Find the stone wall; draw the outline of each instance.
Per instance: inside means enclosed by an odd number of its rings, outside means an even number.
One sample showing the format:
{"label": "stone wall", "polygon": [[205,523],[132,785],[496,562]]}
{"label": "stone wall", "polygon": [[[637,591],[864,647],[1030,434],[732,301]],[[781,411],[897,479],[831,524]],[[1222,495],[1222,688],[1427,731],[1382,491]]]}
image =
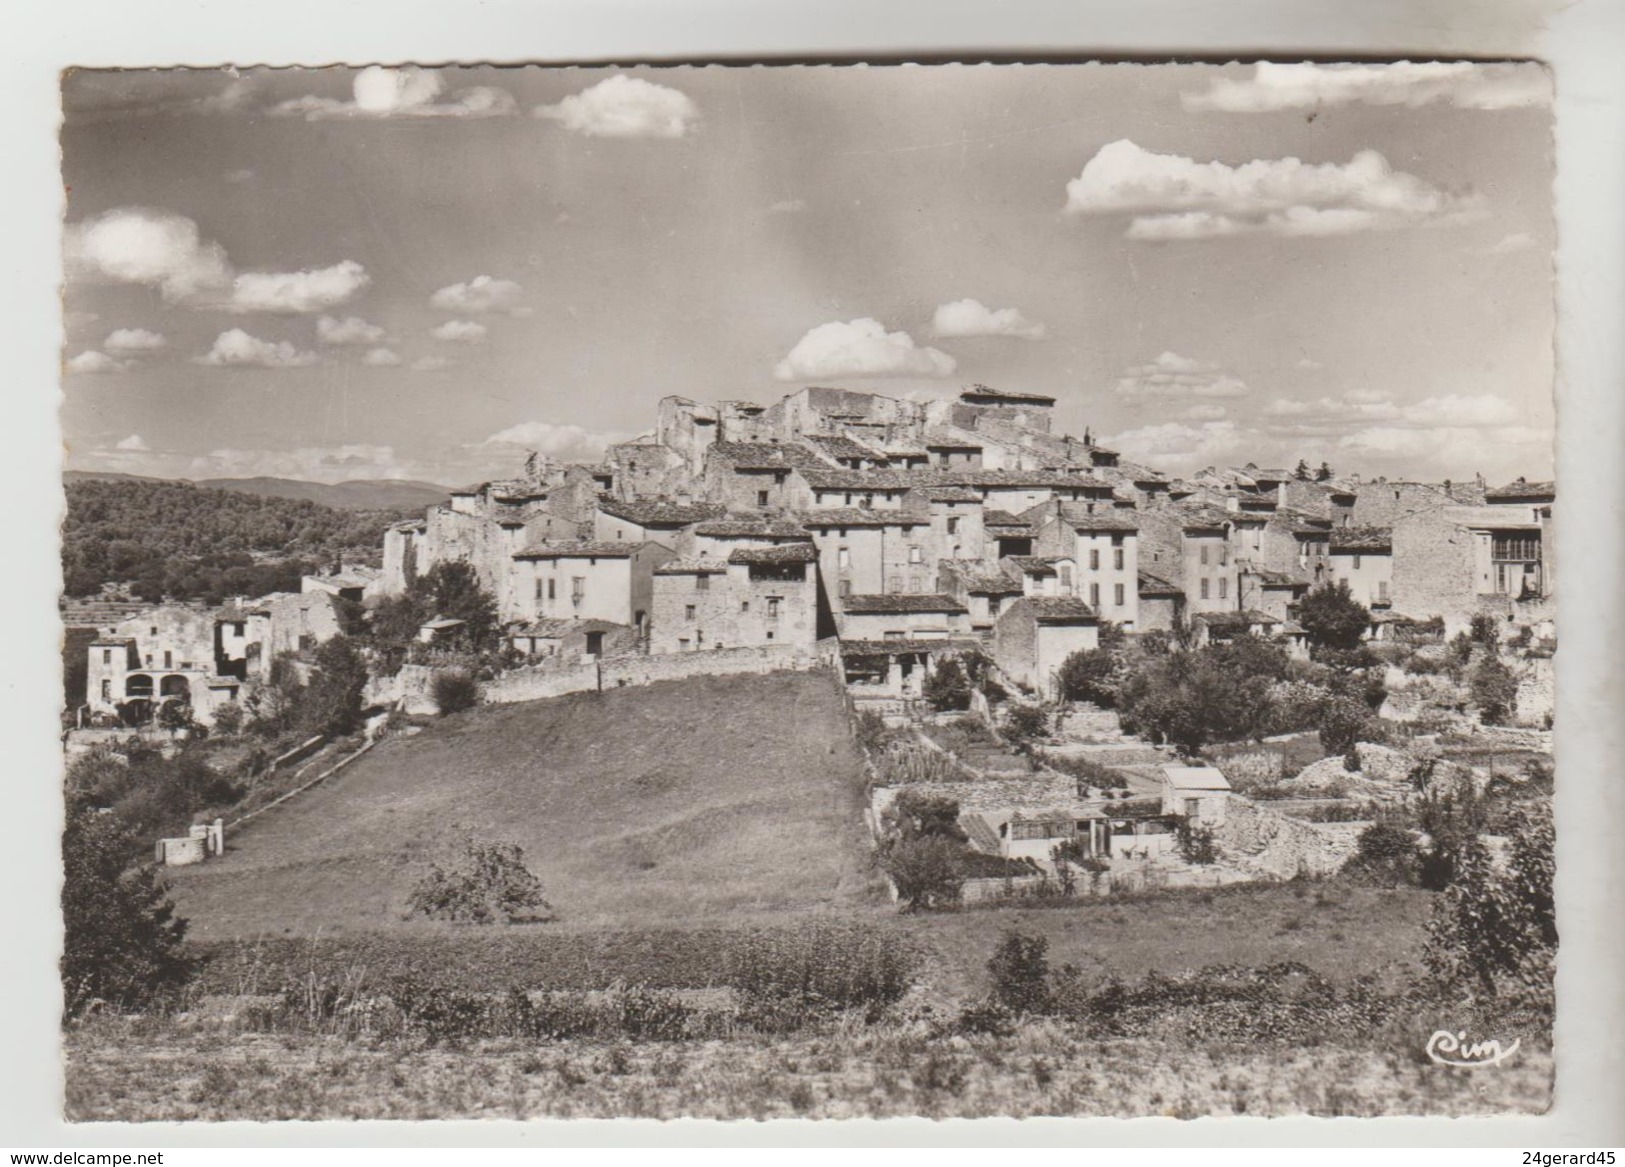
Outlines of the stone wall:
{"label": "stone wall", "polygon": [[[831,666],[836,656],[833,641],[812,645],[767,645],[705,652],[659,655],[634,654],[583,665],[540,665],[511,671],[483,684],[484,700],[493,704],[543,699],[571,693],[693,677],[770,673],[778,671],[806,671]],[[406,682],[401,693],[412,713],[415,691],[427,692],[427,680]],[[422,666],[408,666],[402,674]]]}
{"label": "stone wall", "polygon": [[1516,702],[1516,720],[1520,726],[1543,727],[1555,711],[1555,676],[1554,663],[1551,658],[1534,658],[1525,661],[1516,668],[1518,683]]}
{"label": "stone wall", "polygon": [[1290,879],[1301,873],[1315,876],[1335,873],[1353,853],[1363,823],[1316,824],[1295,819],[1237,797],[1230,798],[1224,823],[1214,833],[1223,860],[1275,879]]}

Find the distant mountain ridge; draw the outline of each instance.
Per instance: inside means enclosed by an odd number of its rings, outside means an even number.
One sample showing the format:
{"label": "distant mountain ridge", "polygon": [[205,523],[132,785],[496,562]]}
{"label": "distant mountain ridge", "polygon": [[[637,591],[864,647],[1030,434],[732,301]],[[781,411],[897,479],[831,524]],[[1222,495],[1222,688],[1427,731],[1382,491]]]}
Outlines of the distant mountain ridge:
{"label": "distant mountain ridge", "polygon": [[[416,510],[447,501],[450,491],[448,487],[420,480],[353,480],[337,483],[323,483],[274,477],[262,476],[247,478],[225,478],[198,480],[191,484],[199,487],[261,496],[312,502],[342,510]],[[127,481],[142,482],[187,481],[153,478],[119,473],[71,470],[64,472],[64,481]]]}

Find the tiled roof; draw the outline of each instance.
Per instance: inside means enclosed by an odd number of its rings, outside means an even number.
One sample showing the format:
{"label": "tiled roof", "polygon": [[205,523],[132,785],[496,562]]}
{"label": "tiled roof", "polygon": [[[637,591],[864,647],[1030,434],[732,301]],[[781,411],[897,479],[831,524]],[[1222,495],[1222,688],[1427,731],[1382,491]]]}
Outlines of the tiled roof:
{"label": "tiled roof", "polygon": [[1141,570],[1138,574],[1138,595],[1142,597],[1153,596],[1183,596],[1183,589],[1160,577]]}
{"label": "tiled roof", "polygon": [[1311,515],[1305,512],[1284,508],[1278,508],[1270,520],[1273,524],[1294,534],[1328,534],[1330,530],[1330,520]]}
{"label": "tiled roof", "polygon": [[1029,531],[1033,530],[1033,525],[1027,520],[1016,516],[1007,511],[999,509],[989,509],[984,511],[983,518],[984,529],[993,527],[1004,528],[1019,528]]}
{"label": "tiled roof", "polygon": [[643,525],[685,525],[720,517],[726,513],[726,507],[713,503],[683,503],[675,500],[656,498],[625,500],[601,495],[597,501],[597,508],[606,514]]}
{"label": "tiled roof", "polygon": [[735,548],[727,558],[730,564],[759,565],[803,564],[816,562],[818,555],[816,547],[809,541],[770,546],[752,546]]}
{"label": "tiled roof", "polygon": [[1211,629],[1230,630],[1247,628],[1253,625],[1277,625],[1283,622],[1277,618],[1259,610],[1243,610],[1234,612],[1216,612],[1198,613],[1191,619],[1204,623]]}
{"label": "tiled roof", "polygon": [[1484,498],[1488,502],[1528,499],[1555,500],[1555,481],[1538,481],[1532,482],[1521,479],[1512,483],[1485,491]]}
{"label": "tiled roof", "polygon": [[715,442],[708,449],[708,454],[727,460],[738,470],[772,470],[822,467],[827,465],[808,449],[795,443],[771,443]]}
{"label": "tiled roof", "polygon": [[585,620],[561,618],[539,620],[513,629],[506,634],[511,637],[519,636],[552,639],[561,639],[573,633],[616,630],[626,626],[602,620],[590,619]]}
{"label": "tiled roof", "polygon": [[578,541],[537,542],[514,554],[515,559],[602,558],[629,558],[644,544],[624,541]]}
{"label": "tiled roof", "polygon": [[981,493],[969,487],[948,485],[950,486],[931,486],[916,488],[931,502],[982,502]]}
{"label": "tiled roof", "polygon": [[928,429],[923,438],[923,444],[929,449],[984,449],[986,441],[965,433],[957,433],[941,427]]}
{"label": "tiled roof", "polygon": [[724,515],[723,517],[704,521],[697,524],[694,529],[697,535],[724,538],[759,537],[792,538],[806,538],[806,532],[800,521],[790,518],[771,515]]}
{"label": "tiled roof", "polygon": [[799,474],[815,489],[865,491],[900,491],[908,487],[909,483],[901,473],[890,470],[855,470],[843,468],[820,467],[802,469]]}
{"label": "tiled roof", "polygon": [[724,574],[727,570],[727,561],[720,558],[706,557],[685,557],[667,561],[655,568],[653,574],[664,575]]}
{"label": "tiled roof", "polygon": [[1231,790],[1230,784],[1219,769],[1209,766],[1199,765],[1170,764],[1159,767],[1172,785],[1179,789],[1202,790]]}
{"label": "tiled roof", "polygon": [[1030,556],[1007,556],[1000,562],[1010,565],[1023,574],[1039,577],[1056,575],[1054,565],[1060,557]]}
{"label": "tiled roof", "polygon": [[803,435],[801,441],[815,450],[835,459],[855,459],[884,460],[884,455],[874,449],[863,445],[844,435]]}
{"label": "tiled roof", "polygon": [[945,594],[856,594],[846,596],[842,601],[842,611],[849,613],[868,613],[935,612],[962,613],[967,611],[959,601]]}
{"label": "tiled roof", "polygon": [[1185,530],[1206,530],[1219,529],[1234,521],[1232,513],[1215,506],[1192,501],[1175,504],[1172,510]]}
{"label": "tiled roof", "polygon": [[950,575],[956,577],[960,588],[968,594],[1001,595],[1020,594],[1022,590],[1019,580],[999,567],[988,568],[977,564],[953,560],[939,560],[940,569]]}
{"label": "tiled roof", "polygon": [[846,657],[880,656],[919,653],[952,653],[956,654],[981,650],[978,641],[961,638],[894,638],[882,640],[842,640],[839,647],[840,655]]}
{"label": "tiled roof", "polygon": [[975,813],[961,813],[958,820],[971,844],[978,849],[989,853],[998,854],[1002,849],[998,835],[981,814]]}
{"label": "tiled roof", "polygon": [[1075,530],[1133,532],[1139,530],[1139,522],[1132,511],[1114,507],[1105,508],[1091,512],[1086,504],[1064,503],[1060,507],[1060,518]]}
{"label": "tiled roof", "polygon": [[1092,619],[1097,615],[1087,603],[1074,597],[1026,597],[1012,605],[1001,617],[1025,611],[1038,620],[1059,620]]}
{"label": "tiled roof", "polygon": [[1092,473],[1066,470],[999,470],[971,468],[960,470],[935,472],[935,483],[979,487],[1058,488],[1110,490],[1113,484],[1108,480]]}
{"label": "tiled roof", "polygon": [[1253,569],[1244,573],[1258,578],[1262,587],[1267,588],[1305,588],[1311,585],[1308,580],[1287,572],[1282,572],[1258,569]]}
{"label": "tiled roof", "polygon": [[809,509],[800,516],[803,526],[811,528],[879,526],[928,526],[927,520],[922,516],[909,514],[899,510],[874,509],[850,507]]}
{"label": "tiled roof", "polygon": [[1330,549],[1333,553],[1346,552],[1390,552],[1392,547],[1392,529],[1388,527],[1344,527],[1332,529],[1330,536]]}

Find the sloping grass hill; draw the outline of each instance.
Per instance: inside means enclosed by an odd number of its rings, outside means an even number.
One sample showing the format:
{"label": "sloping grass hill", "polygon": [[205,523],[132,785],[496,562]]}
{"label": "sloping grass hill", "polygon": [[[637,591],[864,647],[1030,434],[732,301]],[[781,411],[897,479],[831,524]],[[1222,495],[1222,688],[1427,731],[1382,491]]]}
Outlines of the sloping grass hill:
{"label": "sloping grass hill", "polygon": [[459,828],[522,846],[560,918],[554,928],[722,926],[872,902],[876,889],[862,825],[859,759],[834,682],[826,674],[786,674],[696,679],[475,710],[440,721],[419,734],[388,739],[333,779],[234,833],[221,860],[171,871],[174,896],[195,940],[375,931],[464,932],[454,926],[403,918],[411,888],[435,858],[447,858]]}

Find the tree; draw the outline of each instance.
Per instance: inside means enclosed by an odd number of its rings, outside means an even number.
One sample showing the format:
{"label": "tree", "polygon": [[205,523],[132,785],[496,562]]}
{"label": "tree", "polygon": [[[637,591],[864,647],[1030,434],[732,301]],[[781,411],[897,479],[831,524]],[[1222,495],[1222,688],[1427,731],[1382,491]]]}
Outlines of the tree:
{"label": "tree", "polygon": [[958,902],[964,884],[963,859],[964,844],[939,835],[914,835],[902,834],[889,839],[880,850],[880,863],[893,884],[905,911],[924,911],[945,907]]}
{"label": "tree", "polygon": [[1538,991],[1549,992],[1552,960],[1558,940],[1552,889],[1555,861],[1555,839],[1550,808],[1542,803],[1513,840],[1511,860],[1505,871],[1496,866],[1476,834],[1462,849],[1454,882],[1435,907],[1423,956],[1430,970],[1444,981],[1464,986],[1475,985],[1494,997],[1501,983],[1510,978]]}
{"label": "tree", "polygon": [[483,924],[551,917],[551,907],[543,897],[541,881],[525,866],[523,850],[516,843],[481,842],[468,834],[458,860],[445,868],[436,862],[414,888],[409,901],[410,913],[457,922]]}
{"label": "tree", "polygon": [[307,728],[314,732],[338,736],[353,732],[361,726],[368,672],[365,661],[348,638],[338,635],[321,644],[315,651],[313,662],[313,676],[304,694],[301,711]]}
{"label": "tree", "polygon": [[1498,645],[1500,632],[1499,623],[1494,617],[1486,613],[1478,613],[1471,618],[1469,628],[1469,638],[1471,643],[1493,649]]}
{"label": "tree", "polygon": [[1100,649],[1084,649],[1070,655],[1063,663],[1059,671],[1059,682],[1062,694],[1067,700],[1091,702],[1104,708],[1112,708],[1116,701],[1119,662],[1111,653]]}
{"label": "tree", "polygon": [[462,559],[437,563],[413,585],[414,592],[429,599],[432,616],[465,621],[462,633],[470,650],[483,651],[493,646],[499,628],[495,601],[481,588],[475,567]]}
{"label": "tree", "polygon": [[61,899],[64,923],[64,950],[60,965],[66,1017],[77,1016],[97,1000],[121,1008],[139,1008],[183,986],[194,968],[181,949],[187,922],[176,916],[155,867],[125,868],[137,844],[115,816],[84,810],[71,813],[62,836],[64,881]]}
{"label": "tree", "polygon": [[235,736],[242,731],[244,720],[243,707],[235,702],[226,702],[214,710],[212,719],[214,730],[224,736]]}
{"label": "tree", "polygon": [[951,796],[933,793],[910,787],[902,790],[893,802],[891,812],[898,833],[905,837],[939,837],[960,842],[966,841],[967,835],[958,823],[959,802]]}
{"label": "tree", "polygon": [[1497,654],[1492,651],[1486,653],[1472,672],[1469,683],[1469,690],[1472,701],[1478,707],[1481,720],[1488,725],[1507,725],[1515,713],[1518,683],[1510,668],[1502,662]]}
{"label": "tree", "polygon": [[1421,851],[1418,872],[1419,884],[1428,890],[1444,891],[1456,882],[1468,851],[1478,845],[1486,814],[1481,800],[1468,789],[1442,793],[1426,793],[1418,804],[1418,821],[1427,841]]}
{"label": "tree", "polygon": [[1036,1014],[1048,1012],[1054,1004],[1049,982],[1048,939],[1042,935],[1026,936],[1011,930],[1004,933],[986,967],[992,986],[992,997],[1001,1005],[1017,1014]]}
{"label": "tree", "polygon": [[1309,481],[1311,478],[1311,470],[1306,460],[1300,458],[1293,473],[1293,478],[1299,481]]}
{"label": "tree", "polygon": [[1310,591],[1299,603],[1297,621],[1304,629],[1313,647],[1347,650],[1358,648],[1370,622],[1370,611],[1352,596],[1348,584],[1341,580],[1334,584],[1324,584]]}
{"label": "tree", "polygon": [[948,657],[940,662],[925,680],[922,689],[922,695],[928,704],[937,711],[964,710],[969,708],[971,696],[971,686],[965,671],[956,658]]}
{"label": "tree", "polygon": [[1316,481],[1323,482],[1329,481],[1334,476],[1334,472],[1327,462],[1323,461],[1320,466],[1315,475]]}
{"label": "tree", "polygon": [[1360,741],[1373,742],[1384,736],[1379,720],[1374,717],[1365,703],[1346,696],[1337,696],[1329,702],[1322,716],[1318,734],[1321,745],[1328,755],[1343,755],[1346,770],[1353,771],[1359,768],[1356,746]]}
{"label": "tree", "polygon": [[1028,704],[1014,703],[1009,708],[1004,727],[1004,734],[1018,750],[1028,750],[1035,741],[1049,733],[1049,716],[1041,706]]}
{"label": "tree", "polygon": [[1416,883],[1419,857],[1418,847],[1410,831],[1392,823],[1379,821],[1366,828],[1359,837],[1355,854],[1345,866],[1344,872],[1364,882],[1390,886]]}

